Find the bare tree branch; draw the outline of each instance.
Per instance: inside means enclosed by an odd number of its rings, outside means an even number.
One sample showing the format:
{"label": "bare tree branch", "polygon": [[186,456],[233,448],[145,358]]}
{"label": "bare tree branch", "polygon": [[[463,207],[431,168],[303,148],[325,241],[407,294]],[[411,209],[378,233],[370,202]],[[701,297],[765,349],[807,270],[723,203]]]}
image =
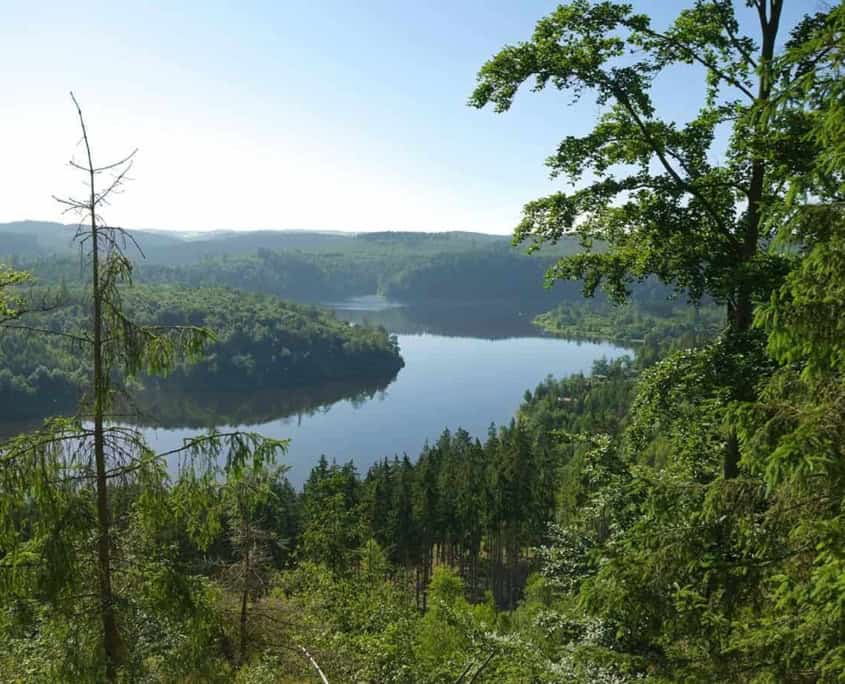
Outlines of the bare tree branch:
{"label": "bare tree branch", "polygon": [[62,337],[86,344],[89,344],[93,341],[89,338],[68,333],[35,326],[31,326],[23,324],[11,324],[3,322],[2,327],[6,329],[15,329]]}

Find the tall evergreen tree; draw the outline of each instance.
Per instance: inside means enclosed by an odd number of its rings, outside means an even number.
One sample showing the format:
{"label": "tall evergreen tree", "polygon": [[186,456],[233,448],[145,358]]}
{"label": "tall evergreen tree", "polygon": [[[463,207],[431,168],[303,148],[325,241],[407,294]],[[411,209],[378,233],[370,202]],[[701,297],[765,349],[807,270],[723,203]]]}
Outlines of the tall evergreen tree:
{"label": "tall evergreen tree", "polygon": [[[66,620],[69,629],[86,630],[91,614],[99,620],[98,653],[68,651],[57,655],[51,665],[62,679],[114,681],[131,656],[125,630],[133,576],[120,562],[117,529],[126,534],[131,524],[156,524],[173,515],[174,504],[195,520],[190,526],[199,540],[213,523],[203,491],[227,470],[234,471],[273,460],[284,449],[285,443],[246,433],[212,434],[187,441],[183,447],[161,455],[149,449],[138,429],[116,423],[112,411],[114,396],[124,388],[117,383],[140,372],[165,373],[179,354],[195,357],[212,334],[203,328],[138,326],[130,319],[123,306],[123,289],[131,284],[132,262],[125,250],[135,241],[127,231],[104,222],[101,212],[126,181],[135,152],[113,164],[96,165],[88,129],[76,99],[71,94],[81,129],[84,160],[69,163],[86,178],[87,194],[82,199],[60,198],[62,204],[81,219],[75,237],[86,258],[89,275],[87,290],[89,315],[76,330],[51,331],[92,356],[90,388],[76,417],[51,419],[37,432],[12,439],[0,448],[0,473],[3,495],[0,499],[0,582],[4,583],[3,600],[31,606],[44,601],[52,610],[48,620]],[[170,495],[168,467],[178,470],[180,503]],[[91,611],[90,571],[96,579],[96,608]],[[114,497],[135,487],[139,493],[135,498]]]}

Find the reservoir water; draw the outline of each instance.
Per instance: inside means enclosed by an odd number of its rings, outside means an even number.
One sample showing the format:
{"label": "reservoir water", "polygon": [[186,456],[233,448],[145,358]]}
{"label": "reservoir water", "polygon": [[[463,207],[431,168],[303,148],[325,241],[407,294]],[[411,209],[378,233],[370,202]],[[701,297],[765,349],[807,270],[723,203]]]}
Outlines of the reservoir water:
{"label": "reservoir water", "polygon": [[435,441],[444,428],[462,428],[483,439],[491,423],[506,424],[518,408],[526,390],[533,390],[547,375],[562,376],[574,373],[589,373],[595,359],[623,356],[628,351],[612,344],[569,341],[543,336],[530,324],[530,316],[500,309],[484,311],[470,305],[446,307],[440,311],[420,311],[371,298],[337,304],[338,315],[350,320],[380,323],[397,335],[405,366],[396,377],[366,386],[325,386],[272,393],[181,398],[159,405],[160,420],[151,419],[143,429],[148,440],[158,451],[178,447],[184,438],[210,427],[247,430],[292,440],[285,460],[290,469],[287,477],[299,488],[322,453],[340,463],[352,460],[362,474],[375,461],[398,454],[416,458],[426,441]]}

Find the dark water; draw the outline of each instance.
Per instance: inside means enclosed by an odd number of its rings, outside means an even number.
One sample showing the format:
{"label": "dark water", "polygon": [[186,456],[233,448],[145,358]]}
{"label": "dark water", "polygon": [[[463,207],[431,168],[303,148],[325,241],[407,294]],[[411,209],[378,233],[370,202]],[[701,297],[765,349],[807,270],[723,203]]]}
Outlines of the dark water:
{"label": "dark water", "polygon": [[152,446],[162,451],[181,445],[181,440],[207,427],[236,427],[259,432],[267,436],[292,439],[287,459],[290,481],[300,486],[321,454],[342,463],[351,459],[362,473],[378,459],[404,453],[415,458],[427,440],[434,441],[443,429],[461,427],[483,439],[491,422],[506,424],[519,406],[526,389],[532,389],[549,374],[557,376],[589,371],[595,359],[620,357],[627,351],[612,344],[568,341],[541,336],[529,323],[533,315],[515,308],[456,305],[441,307],[401,307],[377,298],[365,298],[334,305],[342,318],[381,324],[397,335],[406,366],[393,378],[375,379],[367,386],[334,384],[281,392],[149,398],[150,413],[144,431]]}
{"label": "dark water", "polygon": [[328,303],[340,317],[356,323],[381,325],[393,333],[401,334],[424,334],[487,339],[502,339],[512,337],[537,337],[541,333],[532,323],[533,318],[543,309],[531,309],[519,302],[509,301],[480,305],[474,302],[449,302],[403,305],[375,296],[353,298],[337,303]]}

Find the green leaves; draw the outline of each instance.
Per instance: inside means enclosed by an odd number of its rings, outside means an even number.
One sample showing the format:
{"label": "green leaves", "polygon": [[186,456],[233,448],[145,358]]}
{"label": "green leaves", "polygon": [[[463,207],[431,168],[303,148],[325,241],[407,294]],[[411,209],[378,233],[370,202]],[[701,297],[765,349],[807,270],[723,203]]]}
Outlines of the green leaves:
{"label": "green leaves", "polygon": [[778,360],[785,363],[800,363],[804,365],[803,374],[808,378],[842,370],[845,366],[845,280],[842,276],[845,271],[845,217],[839,207],[805,207],[800,211],[799,220],[793,223],[796,233],[795,239],[801,244],[804,253],[798,266],[788,275],[784,284],[773,293],[768,303],[761,308],[757,316],[757,323],[769,332],[769,352]]}
{"label": "green leaves", "polygon": [[625,42],[613,33],[628,20],[642,24],[644,17],[632,17],[630,5],[611,2],[592,3],[585,0],[579,0],[560,7],[538,23],[531,41],[505,48],[483,66],[478,75],[478,84],[469,101],[471,106],[480,108],[492,103],[497,112],[507,112],[520,85],[534,76],[533,90],[542,90],[550,81],[558,90],[571,90],[577,99],[584,88],[596,88],[600,102],[606,102],[611,96],[615,80],[629,82],[640,80],[643,69],[609,71],[604,68],[608,62],[623,55],[625,51]]}
{"label": "green leaves", "polygon": [[[531,249],[577,234],[586,254],[564,258],[548,272],[547,280],[582,278],[589,296],[601,285],[617,300],[626,297],[629,282],[653,274],[697,300],[708,294],[721,304],[738,302],[747,309],[750,296],[767,298],[784,273],[777,261],[757,258],[772,233],[765,231],[757,204],[777,202],[786,168],[770,145],[769,131],[790,132],[788,120],[771,121],[760,113],[768,108],[768,86],[754,93],[754,79],[770,81],[769,73],[757,73],[761,62],[752,55],[756,42],[740,33],[732,4],[721,0],[701,1],[682,11],[667,31],[654,30],[647,16],[634,15],[629,4],[583,1],[567,3],[539,22],[530,41],[507,47],[482,67],[470,104],[479,108],[491,103],[499,113],[509,108],[521,84],[533,80],[535,91],[550,84],[579,98],[589,90],[604,109],[590,134],[566,137],[548,162],[552,177],[564,176],[579,189],[571,193],[560,192],[525,205],[522,223],[514,231],[514,242],[530,241]],[[652,80],[665,71],[691,67],[707,70],[709,85],[698,113],[683,124],[663,118],[651,96]],[[722,164],[714,164],[716,131],[727,124],[735,132]],[[768,46],[778,28],[776,19],[760,27]],[[607,248],[601,256],[590,254],[596,240]],[[767,58],[765,70],[774,68]]]}
{"label": "green leaves", "polygon": [[31,280],[31,276],[27,273],[14,270],[4,264],[0,264],[0,323],[12,319],[18,318],[22,312],[23,301],[16,287]]}

